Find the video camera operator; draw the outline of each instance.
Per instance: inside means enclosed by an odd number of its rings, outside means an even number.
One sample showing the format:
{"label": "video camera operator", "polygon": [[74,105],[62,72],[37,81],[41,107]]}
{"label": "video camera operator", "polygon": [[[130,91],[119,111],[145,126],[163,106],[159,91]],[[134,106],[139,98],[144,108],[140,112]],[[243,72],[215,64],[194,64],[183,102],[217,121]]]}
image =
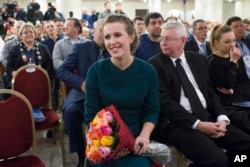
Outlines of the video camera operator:
{"label": "video camera operator", "polygon": [[13,25],[13,23],[17,20],[21,20],[27,22],[27,13],[23,10],[25,9],[21,8],[17,1],[7,1],[5,4],[4,2],[1,12],[3,19],[3,20],[7,21]]}
{"label": "video camera operator", "polygon": [[54,20],[55,18],[59,18],[64,21],[65,21],[65,19],[62,13],[58,12],[56,9],[56,5],[54,4],[48,3],[48,9],[44,15],[44,20]]}
{"label": "video camera operator", "polygon": [[44,17],[42,12],[40,10],[40,6],[39,4],[35,2],[31,2],[29,5],[28,10],[28,21],[32,22],[34,26],[35,25],[38,23],[38,24],[42,24],[43,18]]}

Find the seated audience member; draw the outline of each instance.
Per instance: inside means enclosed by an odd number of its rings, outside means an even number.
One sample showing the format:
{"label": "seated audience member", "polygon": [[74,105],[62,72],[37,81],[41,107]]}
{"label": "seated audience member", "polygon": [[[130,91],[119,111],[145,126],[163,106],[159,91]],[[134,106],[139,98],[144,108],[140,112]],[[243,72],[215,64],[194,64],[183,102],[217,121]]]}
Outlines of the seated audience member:
{"label": "seated audience member", "polygon": [[20,67],[30,63],[33,64],[39,65],[45,69],[48,73],[48,74],[51,78],[53,75],[53,68],[51,56],[48,49],[45,45],[39,43],[39,42],[35,41],[35,31],[34,27],[32,23],[26,23],[24,24],[23,24],[19,31],[19,35],[22,40],[19,44],[15,45],[11,50],[8,57],[7,58],[7,64],[6,68],[7,74],[5,85],[6,88],[10,88],[12,75],[15,75],[15,71],[20,68]]}
{"label": "seated audience member", "polygon": [[39,42],[41,42],[45,40],[45,38],[46,38],[44,33],[43,32],[43,28],[42,24],[36,24],[34,28],[35,28],[35,40]]}
{"label": "seated audience member", "polygon": [[184,21],[181,23],[183,23],[186,29],[187,33],[187,41],[194,39],[194,35],[189,32],[190,26],[188,22]]}
{"label": "seated audience member", "polygon": [[[50,52],[51,58],[52,60],[52,56],[54,48],[54,47],[57,41],[61,39],[57,33],[56,29],[56,25],[54,21],[50,20],[45,23],[45,30],[48,37],[41,43],[47,46]],[[52,106],[54,110],[57,110],[58,108],[58,98],[59,82],[58,78],[55,76],[52,81],[53,82],[52,93]],[[52,131],[48,131],[47,136],[49,138],[53,137],[52,136]]]}
{"label": "seated audience member", "polygon": [[[142,155],[148,147],[151,133],[157,123],[160,107],[158,99],[158,88],[159,84],[156,71],[153,66],[148,63],[133,56],[133,51],[138,45],[138,40],[133,23],[128,17],[121,15],[112,15],[105,19],[103,31],[104,35],[104,40],[105,46],[110,54],[111,58],[96,62],[89,69],[86,80],[85,109],[84,117],[87,125],[89,125],[99,110],[112,104],[116,107],[118,111],[128,128],[134,136],[135,140],[133,144],[134,148],[131,152],[127,150],[121,150],[116,157],[106,162],[93,165],[93,167],[151,167],[151,162],[149,158]],[[140,141],[143,145],[140,149]],[[136,94],[130,92],[137,92]],[[121,140],[127,140],[125,138]]]}
{"label": "seated audience member", "polygon": [[2,63],[5,68],[6,68],[9,55],[10,51],[11,51],[12,47],[18,44],[19,44],[20,40],[19,32],[18,34],[20,28],[25,22],[21,20],[14,22],[14,26],[13,29],[14,33],[13,37],[6,42],[3,48],[2,53]]}
{"label": "seated audience member", "polygon": [[217,22],[208,20],[207,22],[206,20],[207,29],[208,27],[207,35],[207,39],[205,40],[209,41],[210,39],[210,35],[213,29],[216,25],[216,23]]}
{"label": "seated audience member", "polygon": [[186,42],[184,49],[186,51],[191,51],[199,53],[205,56],[209,56],[211,54],[211,50],[210,45],[208,41],[206,41],[208,28],[207,29],[207,25],[205,21],[201,19],[200,19],[193,21],[193,30],[194,38]]}
{"label": "seated audience member", "polygon": [[64,38],[56,42],[54,47],[52,56],[53,58],[53,64],[55,69],[57,70],[62,64],[64,60],[71,52],[75,43],[81,43],[86,41],[86,39],[85,39],[80,36],[82,32],[82,28],[80,20],[79,20],[75,18],[68,18],[65,24],[65,34]]}
{"label": "seated audience member", "polygon": [[230,155],[230,151],[245,151],[250,149],[250,135],[233,125],[227,117],[218,97],[209,86],[208,81],[208,74],[206,62],[206,58],[195,52],[187,52],[183,50],[187,37],[186,30],[183,24],[179,22],[170,22],[163,25],[160,39],[160,43],[162,52],[152,57],[149,61],[157,70],[159,78],[159,98],[161,109],[158,123],[152,137],[155,140],[159,140],[175,147],[192,161],[189,167],[229,167],[229,159],[221,148],[226,149]]}
{"label": "seated audience member", "polygon": [[241,54],[240,49],[235,46],[235,37],[234,33],[231,28],[227,25],[216,25],[211,34],[210,42],[213,52],[213,53],[208,59],[208,65],[209,77],[212,84],[216,92],[219,96],[220,100],[233,124],[245,130],[250,134],[250,108],[237,107],[232,105],[233,102],[237,102],[250,101],[250,81],[247,76]]}
{"label": "seated audience member", "polygon": [[[83,116],[84,112],[85,90],[85,81],[88,69],[95,62],[103,58],[109,57],[106,50],[104,50],[103,39],[104,41],[103,32],[103,18],[94,23],[94,40],[90,40],[82,43],[78,43],[73,45],[72,53],[67,56],[57,71],[57,77],[68,85],[68,86],[72,88],[67,97],[63,105],[62,109],[65,126],[68,133],[69,139],[69,149],[71,153],[76,152],[78,156],[78,167],[84,167],[85,149],[85,140],[82,128],[82,125],[84,122]],[[73,72],[77,70],[77,73]]]}
{"label": "seated audience member", "polygon": [[138,16],[136,16],[133,20],[135,29],[136,31],[137,36],[140,38],[141,35],[145,34],[146,30],[145,32],[145,26],[144,19],[142,17]]}
{"label": "seated audience member", "polygon": [[244,27],[243,22],[241,18],[237,16],[232,16],[234,17],[229,18],[226,23],[228,25],[231,27],[235,35],[236,41],[236,47],[238,47],[240,49],[241,55],[243,59],[245,65],[245,69],[249,79],[250,79],[250,65],[249,67],[250,59],[250,38],[248,34],[246,32]]}
{"label": "seated audience member", "polygon": [[62,39],[64,35],[64,20],[63,20],[59,18],[55,18],[54,21],[56,26],[56,30],[58,37],[58,38]]}
{"label": "seated audience member", "polygon": [[247,32],[250,32],[250,20],[247,18],[243,19],[243,21],[244,27]]}
{"label": "seated audience member", "polygon": [[139,46],[136,51],[134,55],[138,58],[142,59],[143,60],[147,60],[152,56],[160,52],[160,48],[159,39],[161,31],[161,26],[163,23],[163,18],[161,14],[156,12],[151,12],[153,13],[149,13],[145,18],[145,26],[148,33],[144,34],[140,36],[140,42]]}
{"label": "seated audience member", "polygon": [[54,21],[50,20],[51,21],[46,21],[44,26],[45,28],[45,32],[47,36],[47,38],[43,41],[42,42],[43,44],[47,46],[49,50],[51,55],[52,55],[54,47],[56,42],[61,39],[58,35],[56,30],[56,26]]}
{"label": "seated audience member", "polygon": [[89,28],[85,27],[82,27],[82,33],[81,34],[83,38],[90,39],[90,32]]}
{"label": "seated audience member", "polygon": [[83,19],[81,19],[81,23],[82,27],[87,27],[87,20]]}

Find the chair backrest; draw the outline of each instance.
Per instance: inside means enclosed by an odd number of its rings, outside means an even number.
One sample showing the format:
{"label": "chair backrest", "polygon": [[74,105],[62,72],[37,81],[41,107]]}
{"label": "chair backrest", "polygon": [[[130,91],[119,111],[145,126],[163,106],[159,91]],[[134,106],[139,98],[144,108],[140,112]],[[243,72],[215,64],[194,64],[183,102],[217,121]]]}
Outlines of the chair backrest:
{"label": "chair backrest", "polygon": [[0,89],[0,95],[2,94],[6,95],[7,94],[11,96],[4,101],[0,101],[0,159],[6,159],[12,157],[17,156],[29,150],[31,147],[36,150],[36,144],[34,138],[35,131],[34,124],[32,109],[31,105],[29,101],[25,96],[18,92],[13,90],[5,89]]}
{"label": "chair backrest", "polygon": [[65,100],[71,89],[71,88],[62,81],[60,81],[60,91],[62,92],[62,96],[64,99]]}
{"label": "chair backrest", "polygon": [[46,70],[39,66],[31,64],[29,64],[19,68],[16,72],[15,75],[12,80],[12,89],[13,89],[21,93],[27,97],[31,104],[33,108],[38,108],[42,106],[49,105],[47,106],[51,108],[51,94],[50,79],[48,75]]}

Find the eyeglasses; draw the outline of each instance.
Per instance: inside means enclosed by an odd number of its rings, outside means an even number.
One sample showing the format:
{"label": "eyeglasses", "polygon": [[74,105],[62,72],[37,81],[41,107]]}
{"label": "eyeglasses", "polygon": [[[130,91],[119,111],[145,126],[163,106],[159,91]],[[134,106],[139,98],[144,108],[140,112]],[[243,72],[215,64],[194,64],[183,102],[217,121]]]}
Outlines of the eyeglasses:
{"label": "eyeglasses", "polygon": [[201,30],[206,31],[208,30],[208,27],[199,27],[194,30],[196,30],[203,31]]}
{"label": "eyeglasses", "polygon": [[26,35],[29,34],[34,34],[34,32],[32,31],[24,31],[26,32],[23,32],[21,33]]}
{"label": "eyeglasses", "polygon": [[161,42],[170,43],[181,38],[182,37],[174,38],[164,37],[160,37],[158,41]]}

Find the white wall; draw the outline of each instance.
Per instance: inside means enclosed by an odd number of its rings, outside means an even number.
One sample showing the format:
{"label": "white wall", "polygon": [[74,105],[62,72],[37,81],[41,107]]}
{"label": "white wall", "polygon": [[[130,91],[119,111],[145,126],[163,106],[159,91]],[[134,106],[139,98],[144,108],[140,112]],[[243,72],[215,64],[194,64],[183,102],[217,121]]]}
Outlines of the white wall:
{"label": "white wall", "polygon": [[235,3],[229,2],[224,2],[223,5],[223,13],[222,22],[225,23],[228,18],[234,15],[235,15]]}
{"label": "white wall", "polygon": [[[35,0],[38,2],[40,1],[44,3],[45,6],[47,5],[47,2],[56,2],[56,1],[61,3],[60,7],[62,11],[58,10],[64,14],[65,18],[68,18],[69,11],[73,11],[75,17],[80,18],[81,16],[81,11],[84,6],[89,10],[94,9],[97,11],[104,11],[104,2],[107,0],[46,0]],[[227,18],[233,15],[237,15],[243,18],[250,16],[249,12],[250,0],[241,0],[236,3],[231,4],[224,2],[222,9],[222,15],[218,14],[213,16],[215,17],[217,16],[220,20],[218,21],[223,21]],[[181,0],[174,2],[169,3],[164,0],[162,0],[161,8],[161,12],[164,18],[172,15],[183,19],[185,18],[184,13],[183,3]],[[148,9],[148,3],[141,1],[128,1],[124,0],[122,3],[123,10],[132,20],[135,16],[135,9]],[[191,23],[195,20],[191,17],[194,15],[195,19],[202,18],[198,16],[200,15],[195,15],[195,6],[194,2],[187,1],[186,6],[186,21]],[[26,11],[29,0],[19,0],[19,2]],[[115,8],[115,3],[119,1],[111,0],[112,10],[116,9]],[[1,4],[7,0],[0,0],[0,4]],[[210,5],[215,7],[218,5],[214,4]],[[216,0],[210,0],[212,3]],[[46,7],[44,7],[43,10],[46,10]],[[77,5],[75,5],[76,3],[77,1]],[[219,9],[216,10],[219,11]],[[213,18],[216,19],[218,18]]]}

